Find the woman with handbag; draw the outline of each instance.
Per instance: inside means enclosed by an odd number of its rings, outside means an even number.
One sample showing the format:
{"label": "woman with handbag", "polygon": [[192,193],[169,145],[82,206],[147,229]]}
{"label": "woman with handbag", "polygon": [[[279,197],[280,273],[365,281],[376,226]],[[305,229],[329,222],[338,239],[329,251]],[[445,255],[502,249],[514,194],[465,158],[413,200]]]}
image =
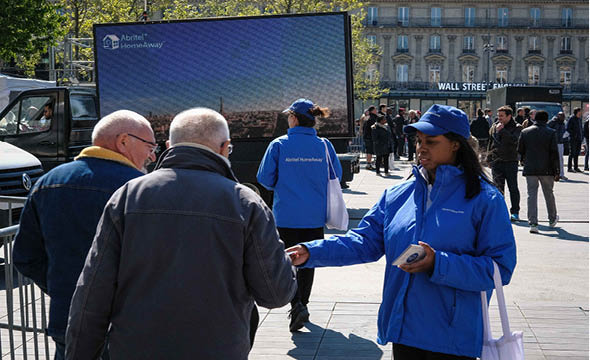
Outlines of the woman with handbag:
{"label": "woman with handbag", "polygon": [[[288,114],[289,133],[273,140],[268,147],[258,170],[257,179],[265,188],[274,191],[273,210],[278,232],[286,247],[292,246],[302,242],[324,238],[323,228],[326,222],[328,173],[327,152],[337,178],[342,179],[342,168],[330,140],[319,138],[314,128],[317,116],[324,118],[329,117],[329,108],[321,108],[308,99],[298,99],[282,112]],[[302,269],[297,272],[298,290],[291,303],[289,330],[293,332],[299,330],[309,319],[309,312],[307,308],[313,282],[314,269]]]}
{"label": "woman with handbag", "polygon": [[380,169],[383,165],[385,175],[389,176],[389,157],[391,150],[392,140],[392,132],[386,121],[386,117],[382,115],[377,115],[377,122],[371,127],[374,150],[376,157],[376,162],[375,169],[377,175],[380,175]]}
{"label": "woman with handbag", "polygon": [[[413,167],[413,177],[400,184],[387,189],[380,200],[364,217],[356,228],[343,235],[301,244],[287,250],[294,264],[304,268],[327,266],[340,266],[375,261],[386,255],[386,264],[383,297],[379,312],[377,342],[382,345],[392,342],[394,359],[474,359],[481,355],[483,340],[482,306],[480,291],[494,289],[494,261],[498,266],[503,284],[509,283],[516,263],[516,246],[507,208],[503,197],[485,174],[474,151],[466,141],[470,136],[468,119],[464,112],[451,106],[433,105],[416,123],[410,124],[403,130],[407,133],[416,132],[418,165]],[[415,261],[397,266],[392,265],[410,244],[420,245],[426,256]]]}

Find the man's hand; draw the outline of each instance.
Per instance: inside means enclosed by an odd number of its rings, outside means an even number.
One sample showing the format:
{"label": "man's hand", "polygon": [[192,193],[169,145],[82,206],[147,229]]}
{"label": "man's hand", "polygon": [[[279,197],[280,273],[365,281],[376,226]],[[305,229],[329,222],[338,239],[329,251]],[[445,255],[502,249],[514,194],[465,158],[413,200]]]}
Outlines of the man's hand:
{"label": "man's hand", "polygon": [[405,264],[398,266],[400,269],[409,273],[428,272],[432,272],[434,267],[435,257],[435,250],[430,247],[429,244],[420,241],[419,245],[423,247],[427,255],[422,259],[413,263],[409,264]]}
{"label": "man's hand", "polygon": [[300,245],[296,245],[285,250],[285,251],[289,256],[291,260],[293,265],[297,266],[302,264],[306,262],[309,258],[309,252],[305,246]]}
{"label": "man's hand", "polygon": [[496,132],[497,132],[501,131],[504,127],[504,124],[502,122],[498,122],[498,124],[496,126]]}

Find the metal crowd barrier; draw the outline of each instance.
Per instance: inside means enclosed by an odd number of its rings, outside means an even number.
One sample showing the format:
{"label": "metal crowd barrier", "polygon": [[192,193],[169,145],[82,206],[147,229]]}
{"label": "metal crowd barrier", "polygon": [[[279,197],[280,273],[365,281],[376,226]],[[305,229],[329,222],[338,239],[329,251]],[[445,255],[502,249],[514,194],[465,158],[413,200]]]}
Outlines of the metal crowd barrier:
{"label": "metal crowd barrier", "polygon": [[[50,342],[45,333],[47,326],[47,316],[49,301],[45,294],[27,278],[21,275],[13,266],[12,256],[13,240],[20,225],[12,225],[0,229],[0,239],[3,247],[0,251],[0,256],[4,257],[2,264],[0,260],[0,353],[2,358],[14,360],[19,359],[52,359],[54,355],[50,353]],[[13,204],[22,204],[27,198],[0,196],[0,204],[8,204],[9,222],[12,217],[11,211],[21,211],[13,207]],[[53,341],[51,345],[53,349]]]}

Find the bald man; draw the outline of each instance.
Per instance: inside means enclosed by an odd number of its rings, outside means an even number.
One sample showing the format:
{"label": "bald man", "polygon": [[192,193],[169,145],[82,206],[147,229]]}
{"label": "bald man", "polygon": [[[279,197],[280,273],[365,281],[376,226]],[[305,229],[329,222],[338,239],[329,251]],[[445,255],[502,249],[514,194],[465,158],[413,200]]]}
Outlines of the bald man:
{"label": "bald man", "polygon": [[142,116],[131,111],[121,110],[106,116],[97,123],[92,134],[92,146],[84,149],[74,161],[55,168],[39,179],[31,191],[22,213],[19,230],[16,236],[13,253],[14,263],[19,272],[30,278],[51,298],[48,331],[56,345],[55,359],[65,359],[65,337],[70,303],[76,284],[96,231],[97,224],[107,201],[117,189],[131,179],[141,176],[145,171],[145,166],[156,159],[154,153],[156,146],[154,135],[149,122]]}

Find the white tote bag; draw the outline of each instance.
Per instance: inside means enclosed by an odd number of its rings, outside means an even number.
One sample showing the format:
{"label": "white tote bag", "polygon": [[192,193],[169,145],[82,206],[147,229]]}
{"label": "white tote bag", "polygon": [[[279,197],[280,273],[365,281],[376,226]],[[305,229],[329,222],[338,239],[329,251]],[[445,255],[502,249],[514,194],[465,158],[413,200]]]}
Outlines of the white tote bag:
{"label": "white tote bag", "polygon": [[388,162],[389,170],[392,171],[395,167],[395,157],[394,153],[390,153],[388,160],[389,164]]}
{"label": "white tote bag", "polygon": [[501,279],[497,264],[493,261],[494,269],[494,280],[503,333],[501,337],[497,339],[493,339],[491,329],[488,310],[487,296],[485,291],[481,291],[481,299],[483,319],[484,335],[481,360],[524,360],[523,333],[520,331],[511,332],[507,312]]}
{"label": "white tote bag", "polygon": [[328,171],[327,198],[327,209],[326,226],[328,229],[347,230],[349,221],[348,213],[345,204],[339,179],[336,175],[329,154],[327,145],[324,139]]}

